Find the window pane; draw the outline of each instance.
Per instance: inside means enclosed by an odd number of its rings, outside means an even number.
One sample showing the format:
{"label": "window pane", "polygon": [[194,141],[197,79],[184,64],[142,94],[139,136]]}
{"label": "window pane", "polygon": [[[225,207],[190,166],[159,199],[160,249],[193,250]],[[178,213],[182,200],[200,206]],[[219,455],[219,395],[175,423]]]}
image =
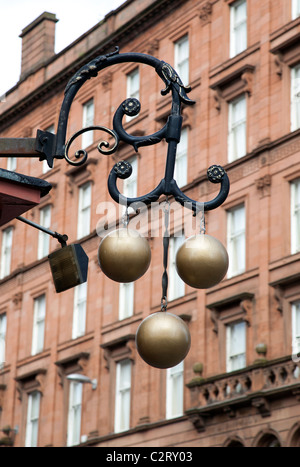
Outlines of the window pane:
{"label": "window pane", "polygon": [[300,14],[300,0],[292,0],[292,19],[296,19]]}
{"label": "window pane", "polygon": [[79,188],[79,194],[78,217],[78,232],[77,234],[78,238],[82,238],[90,233],[90,225],[91,203],[91,183],[88,183]]}
{"label": "window pane", "polygon": [[187,128],[183,128],[182,130],[179,144],[177,145],[176,164],[175,162],[174,178],[176,181],[178,186],[181,187],[187,184],[187,171],[188,149],[188,132]]}
{"label": "window pane", "polygon": [[300,127],[300,67],[299,65],[291,69],[291,131],[294,131]]}
{"label": "window pane", "polygon": [[68,446],[76,445],[80,443],[81,429],[81,419],[82,397],[82,383],[72,381],[71,383],[70,381],[69,400],[68,429],[68,433],[67,442]]}
{"label": "window pane", "polygon": [[230,56],[233,57],[247,48],[247,5],[246,0],[241,0],[234,3],[230,6]]}
{"label": "window pane", "polygon": [[178,74],[184,85],[189,85],[189,40],[187,35],[175,42],[175,60],[174,66],[175,70]]}
{"label": "window pane", "polygon": [[179,276],[176,269],[176,254],[178,250],[185,240],[185,238],[182,234],[181,236],[175,236],[170,238],[169,259],[169,276],[168,295],[168,299],[171,300],[184,296],[185,292],[185,284]]}
{"label": "window pane", "polygon": [[231,277],[237,274],[239,274],[245,271],[246,263],[246,256],[245,233],[245,210],[244,206],[240,206],[227,212],[228,217],[227,248],[228,248],[229,260],[228,277]]}
{"label": "window pane", "polygon": [[2,231],[2,237],[1,258],[1,266],[0,277],[1,279],[6,276],[10,274],[11,262],[11,255],[12,243],[13,231],[12,227],[10,227]]}
{"label": "window pane", "polygon": [[[139,68],[138,68],[133,71],[127,75],[127,98],[134,98],[139,100],[140,96],[140,81]],[[126,121],[129,121],[135,118],[137,116],[129,117],[131,116],[126,116]]]}
{"label": "window pane", "polygon": [[300,352],[300,302],[297,302],[292,305],[292,352],[296,354]]}
{"label": "window pane", "polygon": [[130,282],[132,283],[121,283],[119,287],[119,320],[121,320],[133,315],[134,309],[134,282]]}
{"label": "window pane", "polygon": [[87,291],[87,281],[75,287],[74,292],[74,298],[73,319],[72,338],[74,339],[80,336],[84,335],[85,331],[86,323],[86,313]]}
{"label": "window pane", "polygon": [[131,388],[131,363],[129,360],[125,360],[116,364],[116,392],[115,415],[115,432],[119,432],[127,430],[130,428],[130,410]]}
{"label": "window pane", "polygon": [[300,249],[300,179],[299,179],[291,183],[291,254],[297,253]]}
{"label": "window pane", "polygon": [[184,365],[183,367],[183,361],[174,367],[167,370],[167,385],[166,387],[167,397],[166,418],[170,418],[180,416],[183,414],[183,373]]}
{"label": "window pane", "polygon": [[38,437],[38,423],[39,419],[40,399],[40,393],[36,391],[28,395],[27,421],[26,429],[26,433],[25,446],[28,447],[37,447]]}
{"label": "window pane", "polygon": [[242,368],[246,365],[246,326],[245,322],[239,322],[227,326],[227,371],[233,371]]}
{"label": "window pane", "polygon": [[42,295],[34,300],[34,315],[33,324],[32,347],[32,356],[42,351],[44,347],[44,336],[45,322],[46,304],[45,295]]}
{"label": "window pane", "polygon": [[[94,102],[92,98],[91,100],[84,104],[83,107],[83,128],[86,127],[93,126],[94,122]],[[82,134],[82,147],[83,149],[93,143],[93,131],[89,131]]]}
{"label": "window pane", "polygon": [[246,154],[246,99],[244,95],[240,97],[229,103],[228,128],[229,133],[228,138],[228,158],[229,162],[231,162]]}
{"label": "window pane", "polygon": [[3,364],[4,364],[5,360],[5,356],[6,336],[6,314],[2,314],[1,316],[0,314],[0,369]]}
{"label": "window pane", "polygon": [[17,166],[17,158],[15,157],[8,157],[7,162],[7,170],[11,171],[15,171]]}
{"label": "window pane", "polygon": [[[39,231],[38,242],[38,259],[40,259],[48,255],[49,253],[50,239],[50,235],[41,231]],[[50,229],[51,225],[51,207],[47,206],[41,209],[40,210],[40,225],[46,228]]]}

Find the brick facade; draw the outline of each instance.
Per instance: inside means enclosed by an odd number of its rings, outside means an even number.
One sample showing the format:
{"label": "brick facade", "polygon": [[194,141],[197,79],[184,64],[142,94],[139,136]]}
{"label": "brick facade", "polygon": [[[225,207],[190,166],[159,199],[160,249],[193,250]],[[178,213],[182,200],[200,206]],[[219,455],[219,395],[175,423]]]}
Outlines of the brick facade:
{"label": "brick facade", "polygon": [[[247,48],[230,59],[230,10],[239,3],[229,0],[127,0],[123,5],[59,54],[53,55],[52,42],[56,15],[46,14],[23,31],[23,71],[19,83],[7,93],[5,102],[0,103],[0,137],[35,137],[37,130],[57,125],[64,89],[70,77],[86,62],[119,46],[121,52],[139,52],[151,54],[174,66],[174,43],[187,34],[189,40],[189,79],[192,91],[189,95],[197,104],[183,109],[183,126],[188,129],[187,183],[182,189],[190,198],[206,201],[214,198],[219,190],[205,178],[209,165],[220,164],[227,170],[231,185],[229,197],[221,207],[206,214],[206,231],[226,245],[228,229],[227,213],[241,204],[245,209],[245,269],[210,289],[196,290],[186,286],[184,296],[168,302],[168,311],[184,318],[190,329],[192,344],[184,363],[184,409],[181,416],[166,419],[166,371],[149,367],[137,354],[134,338],[138,326],[146,316],[161,309],[162,238],[145,231],[151,245],[152,257],[150,269],[134,286],[134,315],[119,321],[119,285],[105,277],[98,266],[99,226],[104,225],[103,202],[111,203],[106,181],[114,162],[134,156],[134,149],[123,144],[113,156],[100,155],[97,149],[100,136],[94,131],[94,142],[88,148],[88,161],[83,167],[75,168],[57,159],[52,169],[42,173],[42,163],[35,159],[18,159],[16,171],[46,180],[54,186],[41,203],[25,216],[39,223],[39,209],[51,205],[51,230],[68,234],[69,243],[80,242],[89,257],[85,335],[72,339],[74,289],[56,295],[47,258],[37,259],[38,232],[14,219],[8,225],[13,227],[13,245],[11,257],[11,273],[0,281],[0,315],[7,315],[5,361],[0,370],[0,427],[19,427],[14,439],[14,446],[25,445],[28,394],[36,390],[41,394],[38,433],[38,446],[66,446],[69,388],[68,373],[80,373],[98,381],[96,390],[86,383],[82,389],[81,444],[101,447],[128,446],[268,446],[275,442],[283,446],[300,446],[299,363],[292,356],[292,306],[300,300],[299,278],[300,252],[291,254],[291,183],[300,177],[299,147],[300,129],[291,130],[290,92],[291,71],[300,61],[299,36],[300,18],[292,19],[292,0],[247,0]],[[126,63],[103,71],[85,83],[73,101],[68,124],[68,138],[82,127],[83,105],[93,98],[95,124],[112,128],[113,113],[126,97],[126,75],[135,69],[136,64]],[[151,134],[160,129],[170,111],[170,98],[159,95],[164,83],[145,65],[139,65],[141,113],[125,125],[128,133]],[[138,196],[150,192],[163,177],[167,144],[162,143],[138,150]],[[228,163],[228,114],[231,103],[242,94],[246,98],[246,154]],[[125,359],[131,361],[130,425],[128,430],[116,434],[114,428],[117,363]],[[226,365],[226,328],[235,321],[246,323],[246,361],[242,368],[228,373]],[[82,238],[76,238],[79,188],[91,181],[91,232]],[[35,355],[31,352],[35,297],[46,296],[46,308],[43,350]],[[49,46],[36,55],[25,53],[29,33],[42,43],[46,36]],[[59,247],[56,240],[50,238],[50,252]],[[177,222],[172,217],[170,231],[176,233]],[[71,151],[81,148],[77,141]],[[4,157],[0,167],[7,168]],[[192,215],[184,212],[185,219]]]}

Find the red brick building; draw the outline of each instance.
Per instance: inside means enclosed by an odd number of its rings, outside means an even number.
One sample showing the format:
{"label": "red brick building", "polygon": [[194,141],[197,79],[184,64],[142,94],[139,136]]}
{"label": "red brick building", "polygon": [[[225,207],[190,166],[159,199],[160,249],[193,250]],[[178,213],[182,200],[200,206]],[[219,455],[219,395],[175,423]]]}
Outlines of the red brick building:
{"label": "red brick building", "polygon": [[[177,218],[171,219],[168,311],[182,317],[188,325],[192,341],[191,348],[183,363],[172,369],[161,370],[148,366],[140,357],[135,346],[135,334],[138,326],[148,314],[161,310],[162,238],[146,230],[152,253],[151,266],[145,275],[135,283],[120,285],[110,280],[100,271],[97,256],[100,239],[98,234],[108,217],[103,203],[116,208],[107,191],[107,177],[116,160],[131,160],[135,173],[121,189],[132,197],[150,192],[163,177],[167,146],[166,142],[140,149],[136,155],[131,146],[122,145],[114,156],[100,155],[97,149],[99,137],[96,131],[84,134],[77,146],[86,147],[89,157],[84,167],[73,167],[58,159],[51,170],[35,158],[1,159],[1,167],[45,180],[52,184],[52,190],[24,217],[69,236],[69,242],[80,242],[90,259],[87,283],[59,294],[55,291],[46,255],[58,248],[57,241],[14,219],[1,227],[0,334],[0,426],[3,430],[1,444],[11,441],[16,446],[47,446],[86,445],[103,447],[126,446],[184,447],[223,446],[300,446],[300,373],[299,369],[300,315],[300,111],[299,96],[300,70],[300,12],[298,2],[293,0],[142,0],[128,0],[59,54],[54,55],[55,14],[45,13],[22,31],[22,68],[20,80],[0,105],[0,137],[35,137],[37,128],[55,132],[65,87],[69,79],[84,63],[119,46],[121,52],[140,52],[150,54],[171,64],[192,88],[190,96],[197,104],[183,109],[183,128],[177,167],[177,179],[183,192],[193,199],[204,201],[214,198],[218,188],[206,179],[206,169],[214,163],[226,168],[231,184],[230,194],[222,206],[206,215],[207,233],[219,239],[228,249],[230,264],[225,279],[213,288],[202,290],[193,289],[178,281],[172,262],[173,254],[181,240]],[[129,94],[138,97],[142,105],[140,114],[125,123],[126,132],[149,135],[161,128],[170,110],[170,97],[161,97],[162,81],[145,65],[126,63],[105,70],[84,84],[72,104],[68,126],[68,137],[90,123],[111,128],[114,111]],[[72,373],[88,377],[89,384],[68,378]]]}

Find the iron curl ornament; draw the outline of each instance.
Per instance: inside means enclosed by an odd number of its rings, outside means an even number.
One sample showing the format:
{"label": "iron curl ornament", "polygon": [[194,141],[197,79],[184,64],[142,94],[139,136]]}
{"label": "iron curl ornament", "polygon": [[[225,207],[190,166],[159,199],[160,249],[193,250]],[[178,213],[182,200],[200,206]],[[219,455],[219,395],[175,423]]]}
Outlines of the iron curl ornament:
{"label": "iron curl ornament", "polygon": [[[106,133],[113,142],[101,141],[98,145],[98,149],[101,154],[110,155],[116,152],[121,141],[133,147],[134,151],[138,152],[139,148],[159,143],[164,139],[168,145],[164,177],[152,191],[141,196],[130,198],[123,195],[117,187],[117,179],[128,179],[132,174],[132,165],[127,161],[118,161],[112,168],[108,177],[108,190],[113,200],[119,204],[136,209],[142,204],[149,205],[164,195],[168,206],[170,195],[177,202],[192,211],[194,216],[199,213],[204,217],[199,234],[186,240],[177,253],[176,262],[177,272],[184,282],[192,287],[201,289],[212,287],[222,280],[228,270],[228,252],[217,239],[205,234],[204,212],[217,208],[227,199],[230,186],[229,179],[224,168],[216,164],[208,168],[207,175],[209,182],[220,185],[219,192],[215,198],[209,201],[201,202],[190,198],[181,191],[174,177],[177,147],[180,140],[182,121],[181,109],[183,105],[191,106],[196,103],[187,96],[191,90],[191,86],[184,86],[176,71],[167,63],[147,54],[137,53],[119,53],[119,47],[111,53],[97,57],[84,66],[71,78],[66,86],[55,139],[55,152],[46,157],[49,165],[53,164],[53,158],[64,159],[71,165],[78,166],[86,162],[88,155],[84,149],[78,150],[72,158],[69,154],[72,143],[76,138],[85,132],[98,130]],[[161,92],[163,96],[171,93],[172,98],[170,114],[164,126],[153,134],[140,136],[131,135],[124,129],[123,120],[125,116],[134,117],[141,111],[141,103],[135,98],[124,99],[115,112],[112,129],[101,126],[93,126],[81,129],[66,142],[67,123],[71,105],[77,93],[86,81],[97,76],[99,72],[108,67],[128,62],[138,63],[152,66],[165,85]],[[167,312],[169,229],[169,208],[165,207],[165,232],[163,238],[163,265],[161,311],[151,315],[142,321],[136,333],[136,344],[139,354],[147,364],[160,368],[168,368],[174,366],[184,359],[190,349],[191,341],[188,326],[177,316]],[[149,266],[151,258],[151,250],[146,239],[141,237],[139,233],[128,228],[129,215],[127,210],[127,224],[104,237],[101,241],[98,252],[98,261],[103,273],[112,280],[123,283],[137,280],[145,273]],[[51,137],[46,133],[40,136],[46,138]]]}
{"label": "iron curl ornament", "polygon": [[[47,158],[49,166],[53,166],[53,159],[64,159],[70,164],[76,166],[84,164],[88,156],[86,151],[82,149],[76,152],[75,159],[69,156],[70,148],[75,139],[83,133],[89,131],[100,130],[108,134],[113,140],[111,147],[107,141],[101,141],[98,145],[98,149],[101,154],[111,155],[117,151],[120,141],[129,144],[137,152],[140,147],[156,144],[164,139],[168,144],[167,158],[164,177],[155,189],[144,195],[133,198],[127,198],[120,193],[117,187],[117,178],[128,178],[131,174],[131,170],[121,171],[121,166],[127,167],[128,162],[117,163],[111,171],[108,180],[108,189],[111,196],[117,203],[127,206],[136,205],[141,202],[147,205],[159,199],[162,195],[171,196],[182,205],[192,210],[194,214],[202,210],[207,211],[217,208],[224,202],[228,195],[230,186],[228,176],[222,167],[215,165],[210,167],[207,172],[208,180],[213,183],[220,183],[220,189],[218,195],[212,200],[201,203],[186,196],[179,188],[174,177],[174,172],[177,146],[180,140],[182,122],[181,109],[182,105],[194,105],[195,101],[191,100],[187,95],[191,90],[190,86],[184,86],[176,71],[169,64],[150,55],[139,53],[120,53],[117,46],[113,52],[95,58],[78,70],[67,84],[58,122],[54,155]],[[158,131],[150,135],[140,136],[134,136],[127,133],[123,126],[122,122],[125,115],[132,117],[138,114],[141,109],[141,104],[137,99],[131,98],[125,99],[116,110],[113,120],[113,129],[100,126],[93,126],[82,129],[76,133],[66,142],[67,123],[71,105],[77,93],[86,81],[97,76],[99,72],[108,67],[127,62],[146,64],[153,68],[163,82],[165,87],[161,91],[162,96],[172,93],[171,112],[165,125]]]}

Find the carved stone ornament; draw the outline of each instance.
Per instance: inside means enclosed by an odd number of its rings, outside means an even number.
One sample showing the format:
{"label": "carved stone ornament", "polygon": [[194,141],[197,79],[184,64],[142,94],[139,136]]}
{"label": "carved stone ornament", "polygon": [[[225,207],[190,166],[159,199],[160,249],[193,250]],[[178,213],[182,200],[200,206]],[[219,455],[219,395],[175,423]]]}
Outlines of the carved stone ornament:
{"label": "carved stone ornament", "polygon": [[202,27],[210,22],[211,22],[212,9],[212,5],[210,2],[206,2],[200,7],[199,16],[201,23]]}

